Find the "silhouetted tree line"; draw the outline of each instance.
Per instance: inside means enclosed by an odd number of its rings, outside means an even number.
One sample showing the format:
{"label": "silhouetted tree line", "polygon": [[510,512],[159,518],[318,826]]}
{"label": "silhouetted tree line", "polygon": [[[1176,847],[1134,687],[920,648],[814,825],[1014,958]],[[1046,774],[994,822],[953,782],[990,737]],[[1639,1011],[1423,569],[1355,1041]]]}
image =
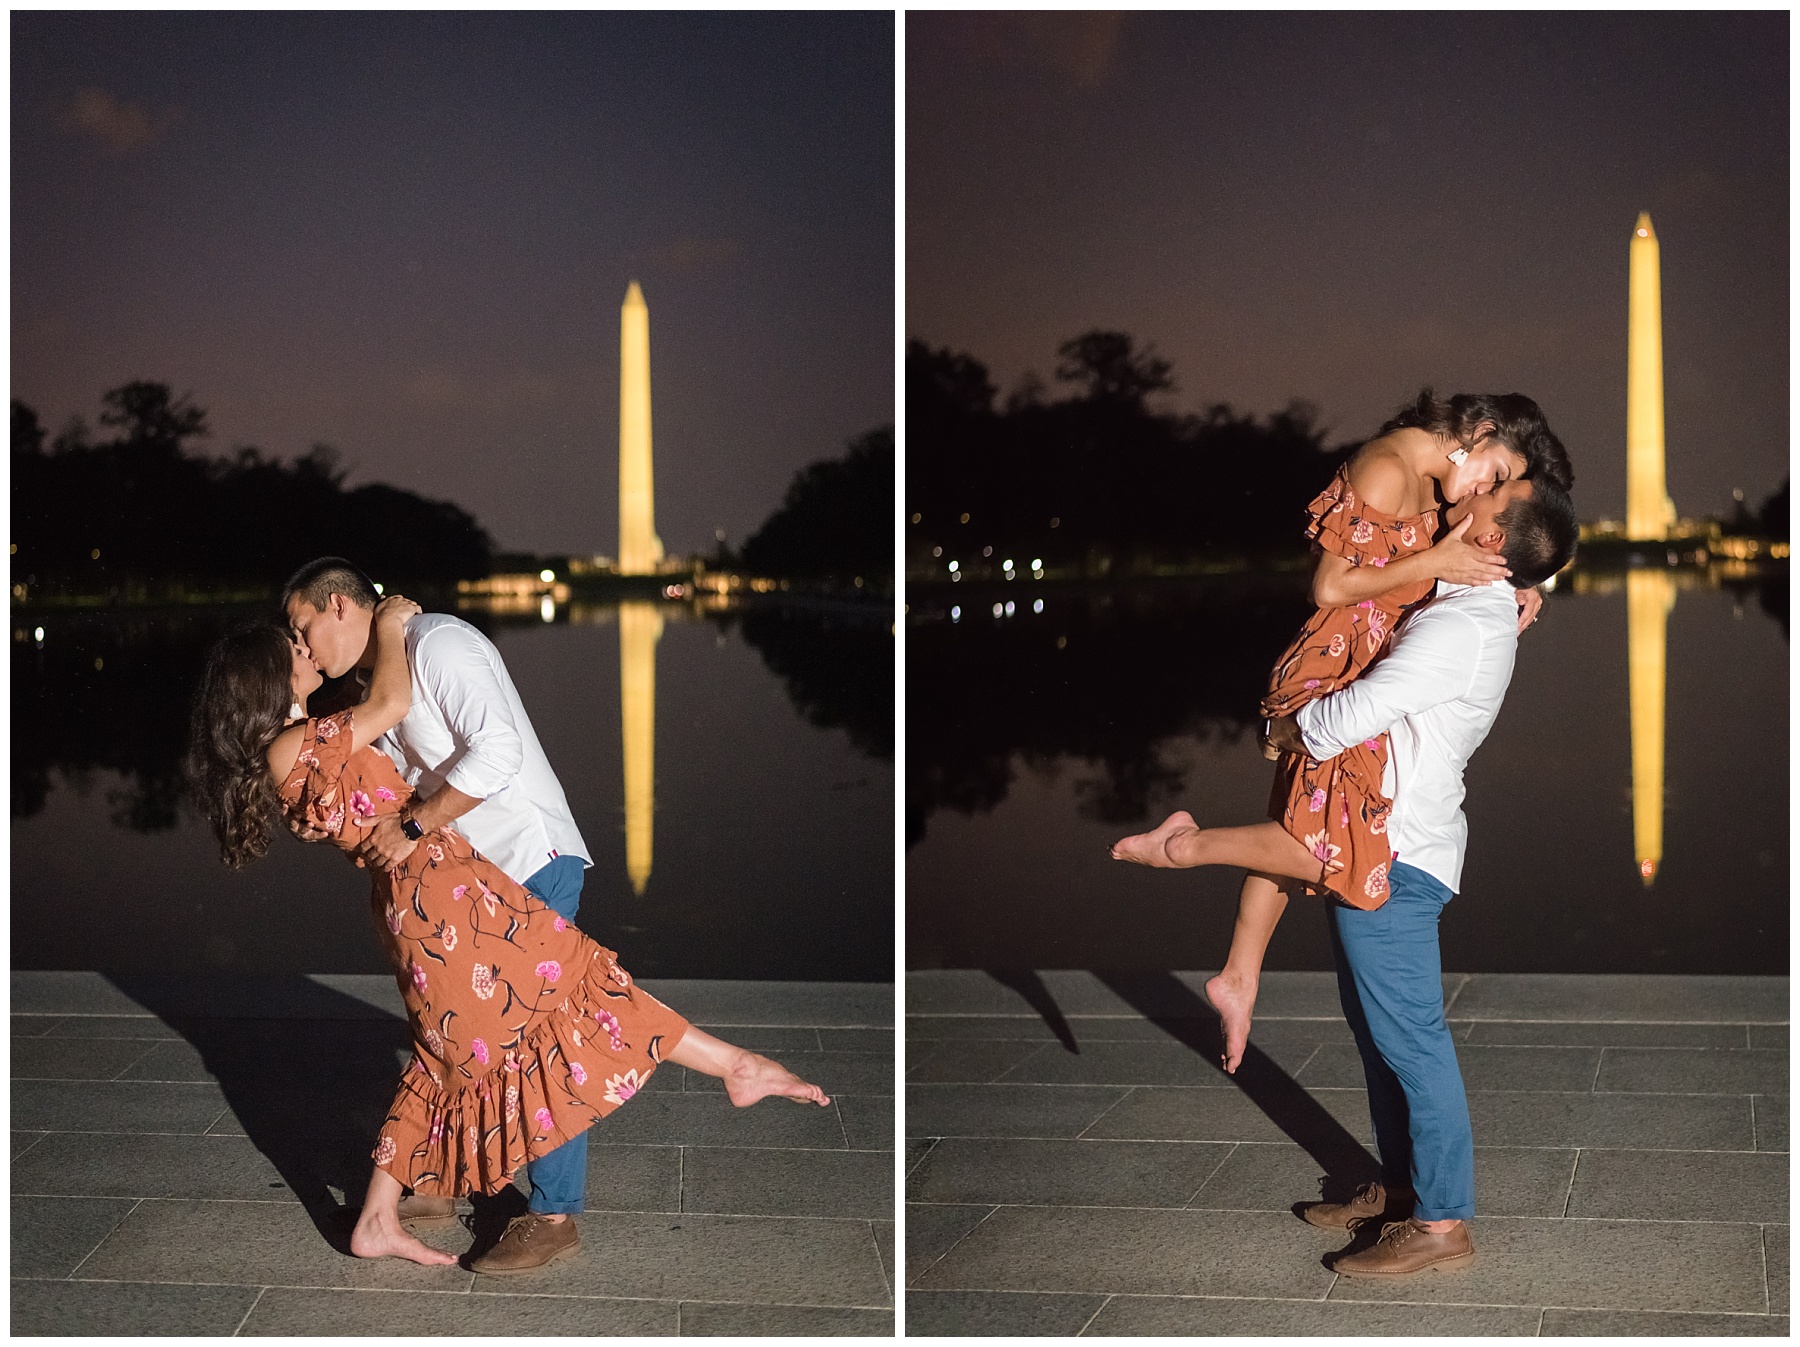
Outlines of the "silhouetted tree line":
{"label": "silhouetted tree line", "polygon": [[822,581],[835,586],[851,587],[858,576],[870,590],[891,591],[893,567],[893,513],[894,445],[892,428],[882,427],[851,441],[844,459],[817,461],[796,473],[781,504],[743,546],[738,562],[758,574]]}
{"label": "silhouetted tree line", "polygon": [[1150,397],[1175,388],[1170,363],[1122,332],[1090,331],[1061,345],[1055,377],[1073,390],[1065,400],[1047,401],[1033,378],[1000,405],[988,369],[972,356],[909,341],[906,357],[908,564],[941,566],[955,558],[966,568],[1010,557],[1097,570],[1250,555],[1305,554],[1303,507],[1356,446],[1327,447],[1313,407],[1299,401],[1261,420],[1217,403],[1198,416],[1161,413],[1150,407]]}
{"label": "silhouetted tree line", "polygon": [[137,599],[277,586],[299,563],[322,554],[351,555],[378,577],[397,583],[440,583],[488,574],[492,541],[472,516],[457,506],[378,483],[347,489],[335,452],[322,444],[289,464],[245,446],[226,458],[205,457],[194,446],[209,435],[206,411],[185,397],[173,397],[167,384],[136,381],[105,393],[99,421],[112,435],[98,439],[79,419],[49,444],[35,410],[15,399],[12,404],[12,578],[34,596],[102,595]]}

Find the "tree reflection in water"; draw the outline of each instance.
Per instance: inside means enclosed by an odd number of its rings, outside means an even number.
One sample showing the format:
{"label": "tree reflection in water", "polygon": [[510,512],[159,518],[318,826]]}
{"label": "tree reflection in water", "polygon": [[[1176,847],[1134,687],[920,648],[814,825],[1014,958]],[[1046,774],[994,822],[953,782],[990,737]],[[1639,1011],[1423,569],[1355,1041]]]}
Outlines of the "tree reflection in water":
{"label": "tree reflection in water", "polygon": [[922,839],[930,814],[943,807],[969,814],[989,811],[1005,799],[1017,764],[1049,775],[1063,757],[1081,760],[1097,770],[1077,785],[1083,815],[1122,824],[1144,818],[1153,800],[1180,793],[1183,773],[1163,758],[1163,746],[1176,736],[1233,742],[1253,728],[1270,667],[1309,612],[1304,575],[1294,572],[1214,581],[1074,589],[1031,585],[941,590],[913,603],[908,638],[908,845]]}
{"label": "tree reflection in water", "polygon": [[[272,612],[264,605],[245,605],[133,611],[96,611],[15,616],[12,634],[12,818],[29,819],[43,811],[57,774],[79,783],[96,770],[112,771],[124,780],[107,797],[113,823],[144,834],[172,829],[180,819],[186,797],[182,771],[190,701],[207,648],[233,624]],[[783,685],[797,710],[814,726],[844,729],[860,752],[891,761],[893,744],[893,651],[890,610],[883,604],[843,604],[816,607],[772,604],[710,615],[726,631],[736,627]],[[537,616],[513,618],[465,610],[458,614],[492,635],[509,624],[536,626]]]}
{"label": "tree reflection in water", "polygon": [[[1142,821],[1184,789],[1183,771],[1164,756],[1175,740],[1236,742],[1257,724],[1257,708],[1271,666],[1311,610],[1302,572],[1076,588],[1045,585],[939,586],[911,598],[908,635],[907,837],[909,846],[923,838],[931,814],[943,808],[971,815],[991,811],[1005,799],[1018,767],[1052,777],[1069,758],[1095,769],[1075,786],[1083,816],[1122,826]],[[1704,573],[1682,573],[1677,585],[1715,585],[1730,590],[1741,607],[1753,603],[1787,632],[1787,569],[1783,564],[1752,578],[1719,581]],[[1583,578],[1583,593],[1624,586],[1622,574]],[[1566,585],[1550,602],[1569,597],[1575,586]]]}

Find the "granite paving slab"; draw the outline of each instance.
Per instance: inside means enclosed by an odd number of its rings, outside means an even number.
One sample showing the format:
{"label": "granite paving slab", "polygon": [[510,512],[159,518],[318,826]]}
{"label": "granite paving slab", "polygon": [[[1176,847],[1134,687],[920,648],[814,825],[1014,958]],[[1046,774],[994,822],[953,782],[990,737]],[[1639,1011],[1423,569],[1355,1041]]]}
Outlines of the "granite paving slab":
{"label": "granite paving slab", "polygon": [[679,1332],[683,1336],[721,1336],[744,1337],[790,1336],[823,1337],[856,1336],[894,1337],[894,1311],[815,1306],[718,1304],[687,1300],[680,1304]]}
{"label": "granite paving slab", "polygon": [[1580,1155],[1567,1210],[1568,1216],[1630,1218],[1649,1213],[1675,1220],[1785,1222],[1788,1218],[1787,1182],[1789,1158],[1786,1154],[1664,1151],[1628,1151],[1585,1149]]}
{"label": "granite paving slab", "polygon": [[1762,1226],[1764,1261],[1770,1313],[1789,1314],[1789,1290],[1791,1273],[1788,1224]]}
{"label": "granite paving slab", "polygon": [[1054,1088],[1045,1086],[1000,1084],[971,1086],[908,1083],[906,1090],[906,1125],[909,1136],[1019,1136],[1073,1137],[1082,1133],[1131,1092],[1121,1088],[1083,1087]]}
{"label": "granite paving slab", "polygon": [[883,1150],[891,1152],[895,1144],[895,1099],[893,1095],[875,1096],[834,1096],[833,1106],[839,1118],[846,1145],[851,1150]]}
{"label": "granite paving slab", "polygon": [[1713,1314],[1564,1309],[1549,1309],[1544,1312],[1540,1336],[1653,1336],[1657,1337],[1790,1336],[1790,1321],[1786,1315]]}
{"label": "granite paving slab", "polygon": [[1788,1055],[1785,1050],[1763,1049],[1714,1050],[1702,1049],[1642,1049],[1606,1048],[1594,1089],[1605,1091],[1717,1094],[1787,1093],[1788,1086]]}
{"label": "granite paving slab", "polygon": [[893,1155],[891,1150],[861,1151],[811,1151],[698,1147],[684,1150],[680,1177],[681,1211],[778,1216],[817,1216],[889,1219],[893,1211]]}
{"label": "granite paving slab", "polygon": [[1335,1280],[1320,1261],[1322,1254],[1343,1244],[1331,1232],[1315,1230],[1284,1214],[1055,1207],[1001,1207],[927,1271],[918,1284],[928,1289],[1103,1292],[1125,1294],[1233,1294],[1257,1297],[1322,1299]]}
{"label": "granite paving slab", "polygon": [[1787,1152],[1790,1148],[1790,1096],[1783,1095],[1752,1095],[1753,1128],[1756,1149],[1760,1151]]}
{"label": "granite paving slab", "polygon": [[1757,1043],[1750,1040],[1759,1031],[1785,1030],[1785,1026],[1756,1026],[1730,1023],[1582,1022],[1484,1020],[1463,1022],[1459,1042],[1480,1045],[1603,1047],[1668,1047],[1737,1048],[1786,1045]]}
{"label": "granite paving slab", "polygon": [[1540,1314],[1536,1309],[1471,1306],[1416,1307],[1299,1300],[1259,1300],[1213,1297],[1151,1297],[1122,1295],[1111,1298],[1084,1331],[1083,1336],[1284,1336],[1329,1337],[1364,1336],[1405,1337],[1421,1335],[1471,1337],[1506,1336],[1537,1336]]}
{"label": "granite paving slab", "polygon": [[472,1336],[513,1338],[547,1336],[674,1336],[680,1327],[678,1304],[655,1300],[510,1294],[472,1295],[464,1293],[388,1291],[379,1293],[338,1289],[273,1287],[263,1293],[239,1330],[239,1336]]}
{"label": "granite paving slab", "polygon": [[1200,1190],[1232,1148],[1226,1145],[1176,1143],[954,1138],[943,1139],[908,1177],[908,1201],[1037,1205],[1179,1207]]}
{"label": "granite paving slab", "polygon": [[22,1080],[11,1083],[12,1122],[15,1127],[66,1132],[172,1133],[205,1134],[226,1111],[228,1103],[218,1086],[209,1082],[69,1081]]}
{"label": "granite paving slab", "polygon": [[999,1208],[987,1205],[939,1205],[908,1202],[906,1210],[906,1262],[905,1273],[908,1285],[912,1285],[945,1254]]}
{"label": "granite paving slab", "polygon": [[1014,1336],[1077,1336],[1108,1301],[1105,1295],[968,1291],[946,1291],[914,1289],[906,1297],[906,1329],[909,1337]]}
{"label": "granite paving slab", "polygon": [[238,1331],[262,1292],[256,1287],[182,1285],[136,1282],[15,1280],[12,1286],[10,1332],[18,1336],[67,1336],[87,1338],[146,1336],[229,1336]]}
{"label": "granite paving slab", "polygon": [[281,1172],[245,1137],[53,1133],[12,1164],[12,1192],[23,1195],[153,1198],[188,1197],[262,1202],[295,1200]]}
{"label": "granite paving slab", "polygon": [[[1476,1263],[1460,1271],[1377,1282],[1336,1275],[1329,1264],[1351,1237],[1305,1226],[1291,1208],[1376,1173],[1361,1063],[1342,1024],[1331,974],[1287,975],[1275,993],[1287,1014],[1258,1021],[1245,1071],[1228,1079],[1209,1064],[1217,1029],[1198,991],[1207,973],[1102,974],[1054,969],[1031,974],[933,971],[909,976],[908,1191],[908,1330],[918,1336],[1261,1336],[1768,1335],[1788,1332],[1787,979],[1447,974],[1444,987],[1476,1136]],[[1202,1183],[1178,1210],[1170,1194],[1203,1173]]]}
{"label": "granite paving slab", "polygon": [[[391,976],[147,978],[55,973],[14,975],[13,1330],[62,1334],[623,1335],[893,1335],[894,1045],[891,986],[676,982],[647,985],[724,1037],[789,1060],[845,1093],[826,1109],[773,1100],[743,1111],[673,1066],[593,1134],[583,1243],[575,1258],[513,1280],[348,1255],[348,1232],[369,1171],[368,1153],[409,1047],[402,1006]],[[461,1220],[419,1235],[462,1257],[525,1200],[515,1187],[495,1201],[459,1202]]]}
{"label": "granite paving slab", "polygon": [[134,1208],[135,1199],[13,1197],[11,1201],[11,1276],[66,1278],[76,1271]]}

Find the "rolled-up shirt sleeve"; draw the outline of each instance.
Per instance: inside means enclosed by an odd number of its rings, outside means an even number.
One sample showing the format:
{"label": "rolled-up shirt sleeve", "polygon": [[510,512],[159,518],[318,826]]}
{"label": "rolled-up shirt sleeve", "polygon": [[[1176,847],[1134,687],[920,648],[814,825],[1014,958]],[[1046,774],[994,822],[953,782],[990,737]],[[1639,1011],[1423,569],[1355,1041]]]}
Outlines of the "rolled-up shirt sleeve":
{"label": "rolled-up shirt sleeve", "polygon": [[1405,717],[1465,695],[1475,677],[1482,641],[1481,630],[1468,615],[1448,608],[1427,607],[1410,617],[1395,634],[1390,649],[1353,684],[1299,708],[1295,720],[1312,758],[1325,761],[1349,747],[1384,733]]}
{"label": "rolled-up shirt sleeve", "polygon": [[524,745],[493,664],[473,634],[455,625],[445,625],[425,634],[414,651],[414,672],[423,692],[436,703],[455,742],[456,754],[444,775],[444,784],[478,799],[487,799],[509,785],[518,777],[524,760]]}

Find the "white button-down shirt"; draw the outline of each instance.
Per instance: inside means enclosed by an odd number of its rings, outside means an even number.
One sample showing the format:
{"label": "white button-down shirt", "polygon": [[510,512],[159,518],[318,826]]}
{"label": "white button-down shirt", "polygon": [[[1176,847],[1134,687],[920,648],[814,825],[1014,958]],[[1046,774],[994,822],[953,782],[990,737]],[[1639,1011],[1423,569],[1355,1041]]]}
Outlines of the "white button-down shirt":
{"label": "white button-down shirt", "polygon": [[1386,730],[1390,749],[1382,788],[1392,803],[1387,835],[1398,860],[1432,875],[1453,892],[1459,891],[1468,827],[1462,809],[1465,765],[1491,729],[1509,685],[1516,653],[1518,608],[1514,588],[1502,581],[1479,587],[1440,584],[1437,596],[1398,625],[1388,650],[1353,684],[1301,708],[1295,719],[1310,753],[1321,762]]}
{"label": "white button-down shirt", "polygon": [[407,656],[412,675],[412,703],[406,718],[377,741],[409,784],[427,798],[447,784],[482,801],[452,823],[469,843],[520,884],[558,855],[575,855],[591,866],[590,853],[575,824],[562,789],[546,757],[497,649],[479,630],[454,616],[424,612],[409,619],[406,629]]}

